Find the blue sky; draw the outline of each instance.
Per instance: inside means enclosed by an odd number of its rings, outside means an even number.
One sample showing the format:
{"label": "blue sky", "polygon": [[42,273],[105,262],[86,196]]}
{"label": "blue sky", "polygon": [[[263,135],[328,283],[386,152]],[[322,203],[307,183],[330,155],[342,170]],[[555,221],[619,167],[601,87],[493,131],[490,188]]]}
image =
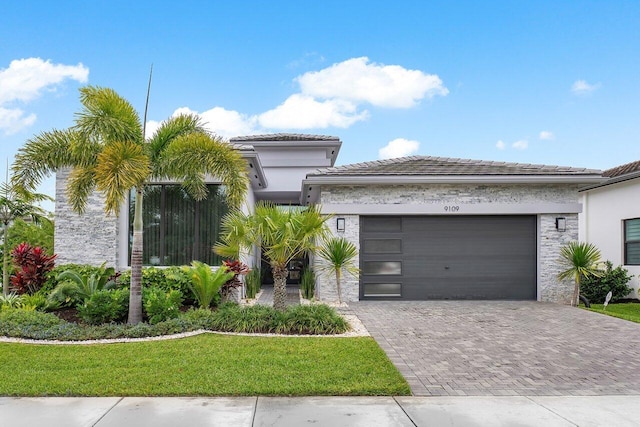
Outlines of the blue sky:
{"label": "blue sky", "polygon": [[[150,64],[155,66],[149,110],[150,128],[179,110],[199,112],[213,131],[227,137],[252,133],[288,132],[336,135],[344,141],[338,163],[343,164],[411,154],[589,167],[603,169],[640,159],[640,1],[332,1],[116,1],[38,1],[4,2],[0,19],[0,145],[9,162],[26,140],[38,132],[73,125],[73,113],[79,109],[77,88],[86,84],[112,87],[142,112]],[[53,193],[52,180],[41,191]],[[4,158],[0,165],[2,177],[6,171]]]}

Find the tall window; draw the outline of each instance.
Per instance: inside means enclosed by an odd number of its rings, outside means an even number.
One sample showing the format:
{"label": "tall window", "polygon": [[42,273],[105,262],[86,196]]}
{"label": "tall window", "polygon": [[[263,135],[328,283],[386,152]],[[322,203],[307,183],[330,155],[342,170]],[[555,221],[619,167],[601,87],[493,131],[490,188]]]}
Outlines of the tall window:
{"label": "tall window", "polygon": [[[143,264],[163,266],[190,264],[191,260],[198,260],[214,266],[221,262],[220,257],[213,253],[212,247],[218,239],[221,220],[228,210],[223,189],[221,185],[207,185],[208,193],[207,197],[201,201],[196,201],[188,195],[180,185],[171,184],[145,185],[143,208]],[[133,218],[135,202],[135,192],[132,190],[129,207],[129,261],[133,236]]]}
{"label": "tall window", "polygon": [[625,220],[624,223],[624,264],[627,265],[640,265],[640,218]]}

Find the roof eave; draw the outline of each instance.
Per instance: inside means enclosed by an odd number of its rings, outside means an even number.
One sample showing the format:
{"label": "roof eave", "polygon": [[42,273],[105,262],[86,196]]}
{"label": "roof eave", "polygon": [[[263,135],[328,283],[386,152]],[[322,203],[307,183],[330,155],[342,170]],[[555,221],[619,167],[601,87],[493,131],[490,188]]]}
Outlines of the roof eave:
{"label": "roof eave", "polygon": [[582,192],[604,187],[615,184],[628,181],[633,179],[640,178],[640,171],[636,171],[628,174],[618,176],[611,178],[606,178],[606,181],[593,185],[588,186],[580,189],[579,192]]}

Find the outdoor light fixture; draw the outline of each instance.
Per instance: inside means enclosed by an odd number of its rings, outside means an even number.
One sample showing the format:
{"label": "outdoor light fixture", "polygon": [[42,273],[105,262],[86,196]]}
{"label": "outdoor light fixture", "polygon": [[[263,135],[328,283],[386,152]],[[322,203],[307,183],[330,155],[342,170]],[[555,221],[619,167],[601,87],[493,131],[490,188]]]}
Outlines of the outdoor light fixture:
{"label": "outdoor light fixture", "polygon": [[561,232],[565,232],[566,230],[566,218],[564,217],[558,217],[555,219],[555,223],[557,231]]}
{"label": "outdoor light fixture", "polygon": [[336,230],[339,232],[344,232],[345,230],[345,218],[337,218],[336,223]]}

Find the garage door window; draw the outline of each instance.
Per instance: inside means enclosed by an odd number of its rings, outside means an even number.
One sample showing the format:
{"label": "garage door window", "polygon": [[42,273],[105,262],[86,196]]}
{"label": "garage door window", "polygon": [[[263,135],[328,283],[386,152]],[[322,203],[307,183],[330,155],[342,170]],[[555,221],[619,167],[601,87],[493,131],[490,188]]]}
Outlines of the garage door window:
{"label": "garage door window", "polygon": [[399,253],[403,252],[402,251],[402,239],[364,239],[364,249],[365,253],[370,254]]}
{"label": "garage door window", "polygon": [[363,273],[366,275],[402,275],[402,263],[399,261],[368,261],[364,263]]}
{"label": "garage door window", "polygon": [[624,249],[625,255],[625,265],[640,265],[640,218],[626,220],[624,221],[625,237],[625,245]]}
{"label": "garage door window", "polygon": [[369,283],[364,285],[364,297],[401,297],[401,283]]}

